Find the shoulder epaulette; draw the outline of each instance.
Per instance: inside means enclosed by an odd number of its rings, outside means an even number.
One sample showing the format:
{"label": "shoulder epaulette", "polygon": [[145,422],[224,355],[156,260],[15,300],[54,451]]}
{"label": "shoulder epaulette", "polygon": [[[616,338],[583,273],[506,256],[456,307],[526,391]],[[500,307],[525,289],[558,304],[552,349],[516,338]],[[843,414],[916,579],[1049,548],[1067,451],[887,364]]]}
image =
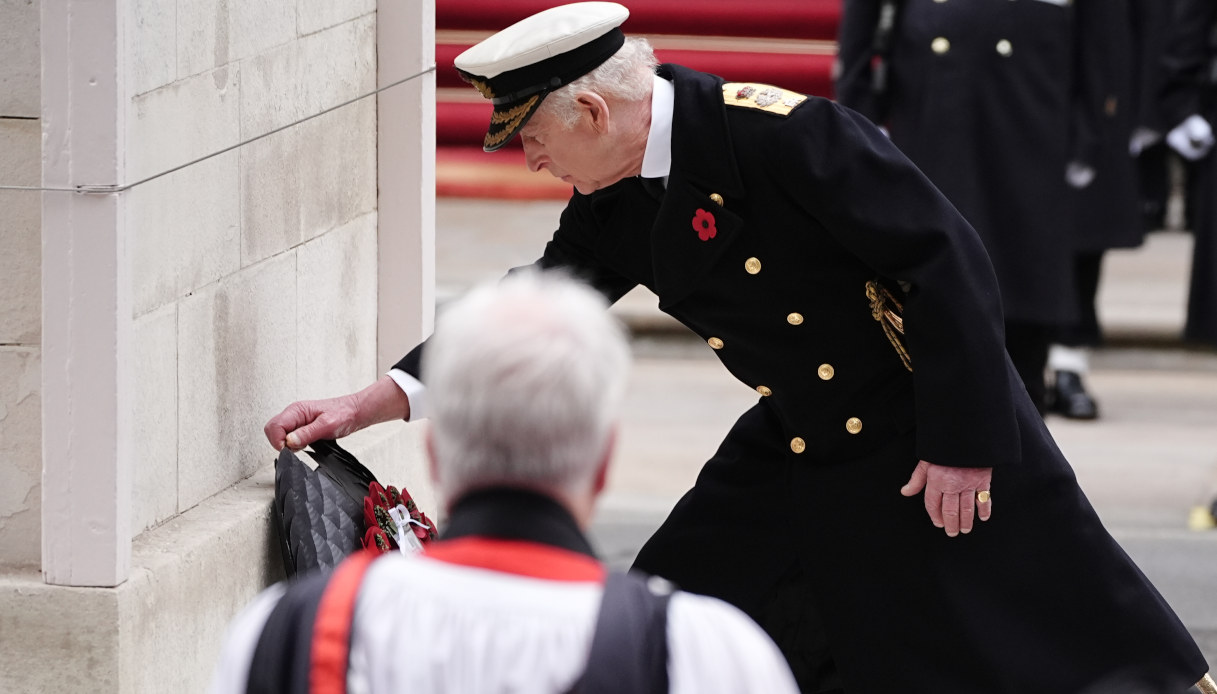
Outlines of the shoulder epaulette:
{"label": "shoulder epaulette", "polygon": [[724,102],[728,105],[750,108],[785,116],[794,108],[807,99],[805,95],[769,85],[753,83],[724,83],[722,89]]}

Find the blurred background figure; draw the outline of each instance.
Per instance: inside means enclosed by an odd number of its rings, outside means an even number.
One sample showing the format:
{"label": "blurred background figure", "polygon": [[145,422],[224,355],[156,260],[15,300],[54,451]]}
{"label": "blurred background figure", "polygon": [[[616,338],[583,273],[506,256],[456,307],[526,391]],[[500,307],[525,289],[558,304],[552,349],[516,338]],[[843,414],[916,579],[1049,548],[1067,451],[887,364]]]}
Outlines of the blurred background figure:
{"label": "blurred background figure", "polygon": [[1174,0],[1175,11],[1163,63],[1165,84],[1162,104],[1164,121],[1170,129],[1166,137],[1167,144],[1193,165],[1189,167],[1188,195],[1190,224],[1194,235],[1193,256],[1184,339],[1217,346],[1217,202],[1213,199],[1217,188],[1217,166],[1211,153],[1214,141],[1212,124],[1217,115],[1217,3],[1212,0]]}
{"label": "blurred background figure", "polygon": [[[1167,191],[1166,162],[1159,146],[1163,133],[1158,117],[1158,96],[1161,85],[1159,64],[1170,21],[1170,0],[1106,0],[1104,13],[1094,13],[1093,20],[1102,24],[1078,28],[1091,34],[1086,40],[1094,61],[1083,107],[1094,113],[1094,181],[1074,193],[1073,270],[1077,320],[1062,327],[1049,351],[1048,370],[1052,378],[1047,395],[1047,409],[1072,419],[1095,419],[1099,413],[1097,402],[1085,388],[1084,377],[1089,372],[1089,350],[1103,341],[1096,306],[1103,254],[1109,249],[1140,247],[1147,230],[1161,227]],[[1155,226],[1147,227],[1136,159],[1146,150],[1148,186],[1155,206],[1148,214]]]}
{"label": "blurred background figure", "polygon": [[980,234],[994,264],[1003,298],[1007,348],[1030,395],[1042,410],[1046,405],[1045,371],[1050,343],[1063,328],[1079,321],[1074,280],[1074,190],[1093,184],[1101,146],[1100,129],[1095,122],[1103,97],[1097,83],[1103,68],[1101,35],[1108,3],[1078,0],[844,0],[839,39],[837,99],[889,129],[891,137],[957,207]]}
{"label": "blurred background figure", "polygon": [[1181,167],[1178,156],[1166,143],[1164,136],[1167,130],[1162,107],[1162,93],[1165,75],[1162,64],[1164,52],[1172,30],[1175,0],[1134,0],[1131,6],[1133,17],[1132,32],[1136,63],[1133,67],[1135,71],[1136,121],[1128,148],[1136,161],[1143,228],[1150,232],[1168,227],[1168,205],[1173,191],[1172,170]]}

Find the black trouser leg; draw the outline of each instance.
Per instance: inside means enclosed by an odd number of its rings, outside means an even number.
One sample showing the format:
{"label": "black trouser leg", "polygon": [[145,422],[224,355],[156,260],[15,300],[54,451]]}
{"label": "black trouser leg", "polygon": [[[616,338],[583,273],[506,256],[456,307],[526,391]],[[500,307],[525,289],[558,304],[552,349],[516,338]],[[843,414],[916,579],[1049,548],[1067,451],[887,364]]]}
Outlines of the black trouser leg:
{"label": "black trouser leg", "polygon": [[1217,164],[1209,160],[1194,163],[1190,170],[1191,175],[1189,193],[1193,214],[1191,219],[1194,242],[1184,338],[1217,346],[1217,204],[1213,199],[1213,191],[1217,190]]}
{"label": "black trouser leg", "polygon": [[1073,347],[1096,347],[1101,341],[1101,329],[1098,322],[1096,303],[1101,271],[1103,251],[1076,254],[1074,260],[1075,294],[1078,318],[1075,323],[1062,327],[1056,336],[1055,343]]}
{"label": "black trouser leg", "polygon": [[1044,372],[1046,366],[1050,337],[1054,331],[1050,325],[1034,323],[1006,322],[1006,348],[1017,371],[1029,395],[1039,411],[1043,414],[1046,404],[1046,388]]}

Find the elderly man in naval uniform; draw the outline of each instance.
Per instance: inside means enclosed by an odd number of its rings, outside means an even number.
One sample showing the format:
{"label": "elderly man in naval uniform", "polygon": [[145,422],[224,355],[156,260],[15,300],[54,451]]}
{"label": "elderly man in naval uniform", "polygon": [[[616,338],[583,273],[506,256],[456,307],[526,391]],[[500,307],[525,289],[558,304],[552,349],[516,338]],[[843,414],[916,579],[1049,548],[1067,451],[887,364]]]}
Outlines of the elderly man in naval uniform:
{"label": "elderly man in naval uniform", "polygon": [[[533,15],[477,44],[456,59],[456,68],[495,106],[483,147],[489,152],[520,136],[530,170],[549,172],[575,188],[537,267],[566,267],[613,302],[640,283],[656,293],[660,308],[698,334],[733,375],[759,393],[669,516],[640,551],[635,567],[737,605],[759,622],[782,648],[804,691],[1067,694],[1117,687],[1148,692],[1182,692],[1207,677],[1205,660],[1176,615],[1099,522],[1005,354],[1002,310],[993,268],[976,233],[925,177],[866,118],[826,100],[762,84],[732,83],[676,65],[657,66],[649,44],[620,31],[629,11],[616,3],[590,2],[557,7]],[[424,341],[375,384],[346,397],[293,403],[264,427],[271,445],[297,447],[383,421],[426,418],[426,390],[417,379]]]}

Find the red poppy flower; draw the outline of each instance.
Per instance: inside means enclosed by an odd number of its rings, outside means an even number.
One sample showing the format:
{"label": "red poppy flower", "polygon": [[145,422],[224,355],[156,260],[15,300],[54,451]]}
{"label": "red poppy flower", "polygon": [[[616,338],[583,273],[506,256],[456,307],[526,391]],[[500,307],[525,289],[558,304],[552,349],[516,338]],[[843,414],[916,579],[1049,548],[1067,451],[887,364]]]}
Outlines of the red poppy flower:
{"label": "red poppy flower", "polygon": [[407,490],[389,486],[385,487],[374,481],[369,484],[369,494],[363,499],[365,531],[363,541],[364,547],[375,547],[384,552],[398,547],[396,540],[399,530],[388,509],[404,506],[409,517],[425,527],[411,523],[409,528],[419,540],[424,543],[437,539],[438,535],[433,522],[423,514]]}
{"label": "red poppy flower", "polygon": [[411,524],[411,528],[418,539],[424,544],[437,538],[434,524],[425,514],[420,512],[416,515],[411,513],[412,518],[416,521],[425,525],[425,528],[419,525]]}
{"label": "red poppy flower", "polygon": [[370,528],[378,525],[375,512],[375,505],[373,502],[371,497],[364,497],[364,522],[365,528]]}
{"label": "red poppy flower", "polygon": [[717,232],[715,219],[713,214],[702,209],[697,209],[694,217],[692,220],[692,227],[698,234],[699,240],[706,241],[715,237]]}
{"label": "red poppy flower", "polygon": [[388,535],[381,528],[368,528],[362,541],[363,547],[368,548],[373,548],[380,553],[387,553],[393,546]]}
{"label": "red poppy flower", "polygon": [[390,507],[388,495],[383,487],[378,482],[374,481],[369,484],[369,495],[376,506],[386,509]]}

